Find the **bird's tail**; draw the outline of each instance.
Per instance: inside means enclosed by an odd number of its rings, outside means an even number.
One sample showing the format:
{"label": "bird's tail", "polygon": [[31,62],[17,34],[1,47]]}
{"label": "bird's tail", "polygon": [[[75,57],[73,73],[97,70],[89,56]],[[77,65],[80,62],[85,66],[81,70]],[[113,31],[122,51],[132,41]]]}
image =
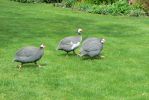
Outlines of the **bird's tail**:
{"label": "bird's tail", "polygon": [[60,42],[57,47],[56,50],[60,50],[60,43],[62,42]]}
{"label": "bird's tail", "polygon": [[59,44],[56,49],[56,50],[60,50]]}

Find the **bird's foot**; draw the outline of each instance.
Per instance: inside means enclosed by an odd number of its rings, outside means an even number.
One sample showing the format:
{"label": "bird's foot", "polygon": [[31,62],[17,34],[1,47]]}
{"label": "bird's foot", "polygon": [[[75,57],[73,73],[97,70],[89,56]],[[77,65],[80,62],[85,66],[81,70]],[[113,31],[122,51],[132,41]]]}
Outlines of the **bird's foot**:
{"label": "bird's foot", "polygon": [[67,52],[65,56],[68,57],[69,56],[69,52]]}
{"label": "bird's foot", "polygon": [[17,66],[19,70],[20,72],[21,70],[22,65],[17,65]]}
{"label": "bird's foot", "polygon": [[81,53],[77,53],[77,56],[82,57]]}
{"label": "bird's foot", "polygon": [[77,54],[74,50],[73,53],[75,56]]}
{"label": "bird's foot", "polygon": [[36,65],[40,68],[43,67],[39,64]]}
{"label": "bird's foot", "polygon": [[36,62],[33,63],[38,66],[40,69],[41,65]]}
{"label": "bird's foot", "polygon": [[100,56],[100,58],[105,58],[105,56]]}

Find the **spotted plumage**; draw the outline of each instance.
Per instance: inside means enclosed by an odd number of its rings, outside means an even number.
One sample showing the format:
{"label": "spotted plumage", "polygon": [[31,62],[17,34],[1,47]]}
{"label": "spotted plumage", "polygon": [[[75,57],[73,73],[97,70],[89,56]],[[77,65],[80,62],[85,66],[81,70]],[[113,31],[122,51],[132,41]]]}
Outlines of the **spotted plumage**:
{"label": "spotted plumage", "polygon": [[14,61],[22,63],[21,64],[19,67],[21,67],[23,64],[28,63],[33,63],[37,64],[37,61],[41,59],[44,53],[44,47],[46,47],[42,44],[39,48],[32,46],[28,46],[21,49],[16,52],[15,59]]}
{"label": "spotted plumage", "polygon": [[67,52],[68,53],[72,51],[75,52],[75,48],[76,49],[79,47],[82,40],[82,34],[81,36],[82,29],[78,29],[78,35],[76,36],[72,36],[66,37],[60,41],[58,46],[57,49],[57,50],[61,50]]}
{"label": "spotted plumage", "polygon": [[94,57],[100,55],[103,48],[103,45],[105,41],[105,39],[95,38],[97,37],[91,37],[93,38],[88,38],[85,40],[84,41],[81,48],[80,56],[85,56]]}

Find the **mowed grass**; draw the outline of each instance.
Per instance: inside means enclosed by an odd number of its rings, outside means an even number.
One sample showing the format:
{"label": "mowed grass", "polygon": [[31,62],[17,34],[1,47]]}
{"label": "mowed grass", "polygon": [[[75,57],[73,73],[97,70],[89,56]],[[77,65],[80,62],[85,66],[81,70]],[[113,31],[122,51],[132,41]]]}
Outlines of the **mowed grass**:
{"label": "mowed grass", "polygon": [[[26,4],[14,2],[7,0],[0,0],[0,100],[148,100],[149,98],[149,17],[139,17],[110,16],[94,15],[76,11],[68,10],[70,9],[54,8],[53,6],[46,4]],[[71,54],[67,57],[64,52],[56,51],[56,48],[59,41],[66,36],[76,35],[77,28],[81,28],[84,30],[83,37],[85,38],[94,36],[99,37],[103,37],[107,40],[105,44],[104,49],[102,53],[105,57],[104,59],[88,59],[84,60],[77,56]],[[29,45],[33,45],[37,47],[42,43],[46,44],[45,54],[43,58],[38,62],[42,65],[42,68],[39,68],[33,64],[25,65],[20,72],[16,66],[18,63],[13,62],[14,57],[15,53],[18,49]],[[79,52],[79,49],[76,50]]]}

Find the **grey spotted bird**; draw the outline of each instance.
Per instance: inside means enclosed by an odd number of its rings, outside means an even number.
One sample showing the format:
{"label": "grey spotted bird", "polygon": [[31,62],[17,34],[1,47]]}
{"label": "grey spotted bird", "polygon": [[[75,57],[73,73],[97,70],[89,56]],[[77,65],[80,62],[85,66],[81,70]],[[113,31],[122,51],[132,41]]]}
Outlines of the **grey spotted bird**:
{"label": "grey spotted bird", "polygon": [[42,46],[41,44],[39,48],[32,46],[25,47],[17,51],[15,56],[15,60],[13,61],[18,62],[22,63],[21,64],[20,66],[19,64],[19,68],[21,68],[23,64],[30,63],[34,63],[40,67],[41,66],[37,64],[37,61],[41,59],[44,53],[44,49],[45,47],[42,43]]}
{"label": "grey spotted bird", "polygon": [[76,36],[72,36],[66,37],[60,41],[58,46],[57,49],[57,50],[61,50],[67,52],[67,54],[72,51],[75,53],[75,50],[79,47],[82,40],[82,35],[81,34],[83,30],[79,28],[77,32],[79,34]]}
{"label": "grey spotted bird", "polygon": [[94,37],[90,38],[87,38],[87,39],[83,41],[80,53],[80,56],[90,56],[88,57],[102,56],[100,55],[103,48],[103,45],[105,41],[106,40],[102,38],[102,39]]}

